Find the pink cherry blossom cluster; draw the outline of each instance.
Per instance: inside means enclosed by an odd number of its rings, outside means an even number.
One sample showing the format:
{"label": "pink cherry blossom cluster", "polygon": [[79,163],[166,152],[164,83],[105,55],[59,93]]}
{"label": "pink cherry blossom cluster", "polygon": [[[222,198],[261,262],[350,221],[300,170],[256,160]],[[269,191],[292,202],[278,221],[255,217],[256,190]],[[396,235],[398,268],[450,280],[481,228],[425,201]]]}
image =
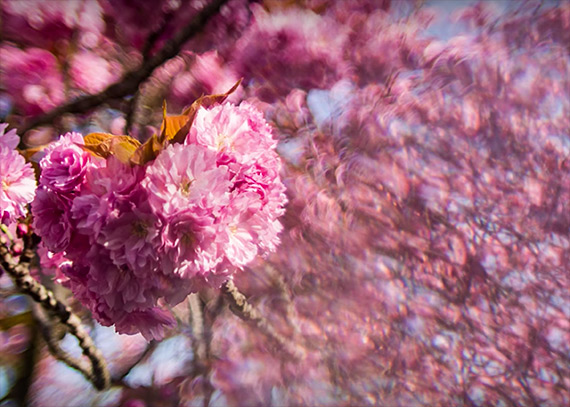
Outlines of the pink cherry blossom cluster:
{"label": "pink cherry blossom cluster", "polygon": [[36,186],[36,182],[32,166],[15,150],[20,141],[15,130],[5,131],[8,125],[3,122],[0,126],[0,223],[5,225],[9,224],[18,218],[26,216],[27,212],[27,205],[33,200]]}
{"label": "pink cherry blossom cluster", "polygon": [[278,218],[284,212],[285,188],[279,177],[281,162],[275,151],[276,143],[261,113],[245,102],[238,106],[227,103],[209,109],[199,108],[188,135],[182,144],[170,144],[152,161],[143,166],[125,164],[112,155],[105,160],[86,151],[82,135],[69,132],[50,146],[40,164],[41,169],[40,186],[32,206],[35,230],[50,254],[51,268],[56,268],[76,297],[91,310],[97,320],[107,326],[114,324],[119,333],[133,334],[140,332],[149,340],[162,338],[165,327],[172,327],[175,319],[160,306],[167,304],[174,305],[203,286],[219,286],[258,255],[273,251],[279,241],[278,234],[282,228]]}

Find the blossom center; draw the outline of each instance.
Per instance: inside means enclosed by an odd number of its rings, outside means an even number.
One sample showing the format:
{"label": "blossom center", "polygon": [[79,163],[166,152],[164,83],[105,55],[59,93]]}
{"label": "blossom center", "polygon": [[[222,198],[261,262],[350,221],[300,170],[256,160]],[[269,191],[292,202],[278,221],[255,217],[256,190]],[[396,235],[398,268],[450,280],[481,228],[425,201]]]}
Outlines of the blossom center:
{"label": "blossom center", "polygon": [[1,182],[1,187],[2,191],[7,192],[9,188],[10,184],[7,180],[3,179]]}
{"label": "blossom center", "polygon": [[219,133],[217,137],[217,143],[216,147],[218,151],[222,151],[225,147],[231,151],[233,150],[233,142],[228,142],[229,138],[225,133]]}
{"label": "blossom center", "polygon": [[181,192],[185,195],[188,195],[190,190],[191,185],[194,183],[195,179],[192,179],[184,178],[181,183],[180,188]]}
{"label": "blossom center", "polygon": [[147,234],[147,230],[148,226],[145,222],[141,221],[138,221],[133,223],[132,228],[133,234],[138,237],[145,237]]}
{"label": "blossom center", "polygon": [[184,233],[181,237],[181,243],[187,247],[192,247],[195,245],[196,239],[193,233],[191,232],[186,232],[188,233]]}

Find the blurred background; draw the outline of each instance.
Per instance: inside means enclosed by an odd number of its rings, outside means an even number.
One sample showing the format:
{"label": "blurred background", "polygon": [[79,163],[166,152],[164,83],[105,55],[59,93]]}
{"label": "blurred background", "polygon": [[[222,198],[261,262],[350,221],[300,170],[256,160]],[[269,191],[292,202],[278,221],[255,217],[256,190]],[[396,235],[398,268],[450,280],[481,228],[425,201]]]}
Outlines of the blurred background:
{"label": "blurred background", "polygon": [[[235,316],[215,289],[198,293],[204,308],[204,335],[197,339],[188,300],[173,308],[179,324],[164,341],[147,343],[140,335],[126,336],[97,324],[66,289],[56,284],[48,270],[35,270],[35,275],[78,313],[109,364],[113,382],[110,390],[98,393],[80,374],[50,356],[40,333],[34,303],[17,292],[7,275],[0,276],[0,406],[365,406],[561,406],[570,404],[570,7],[569,1],[266,0],[262,1],[230,0],[196,33],[172,48],[209,0],[0,0],[0,118],[23,137],[21,148],[40,146],[69,131],[128,134],[142,141],[159,130],[164,99],[170,114],[177,114],[202,94],[223,93],[242,77],[242,86],[229,97],[231,102],[249,101],[259,108],[273,127],[289,200],[279,249],[266,259],[258,259],[235,277],[236,285],[300,357],[294,358],[271,343],[259,330]],[[76,339],[62,333],[61,348],[80,357]],[[196,340],[206,341],[206,352],[200,361],[195,354]]]}

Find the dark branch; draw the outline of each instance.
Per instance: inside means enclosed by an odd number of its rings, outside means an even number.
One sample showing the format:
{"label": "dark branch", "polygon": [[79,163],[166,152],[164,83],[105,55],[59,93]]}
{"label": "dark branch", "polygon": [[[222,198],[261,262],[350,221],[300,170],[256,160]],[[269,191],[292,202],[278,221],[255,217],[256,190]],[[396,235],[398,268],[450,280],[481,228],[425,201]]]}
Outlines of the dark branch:
{"label": "dark branch", "polygon": [[177,10],[169,10],[163,17],[163,19],[159,27],[149,34],[145,43],[142,51],[143,59],[145,60],[149,58],[152,50],[154,47],[157,41],[160,37],[165,31],[168,25],[169,21]]}
{"label": "dark branch", "polygon": [[276,331],[268,322],[247,300],[244,294],[239,291],[232,280],[228,280],[222,287],[222,292],[229,302],[231,311],[240,318],[254,325],[280,348],[285,351],[291,356],[296,359],[303,359],[302,352],[293,346],[292,343]]}
{"label": "dark branch", "polygon": [[158,342],[154,340],[152,340],[145,349],[128,368],[124,370],[121,374],[116,377],[112,378],[111,383],[114,385],[124,385],[123,381],[126,376],[128,376],[131,371],[142,362],[148,359],[149,357],[154,351],[157,348]]}
{"label": "dark branch", "polygon": [[[134,70],[125,74],[119,81],[111,85],[101,92],[93,95],[82,96],[69,103],[65,104],[37,117],[20,129],[20,134],[24,134],[28,131],[38,126],[51,123],[62,114],[79,114],[84,113],[110,100],[122,98],[136,92],[140,85],[152,74],[154,70],[168,60],[176,56],[179,52],[184,43],[203,29],[211,17],[216,14],[219,10],[228,0],[213,0],[198,13],[189,24],[180,31],[155,54],[151,58],[144,60],[141,66]],[[23,144],[18,148],[26,148]]]}
{"label": "dark branch", "polygon": [[[0,245],[0,265],[12,278],[19,289],[24,293],[32,297],[35,302],[41,305],[43,309],[65,326],[69,332],[77,338],[84,355],[89,359],[91,366],[84,366],[81,362],[73,360],[67,355],[60,353],[54,353],[55,357],[81,372],[99,390],[105,389],[109,386],[110,378],[105,361],[101,353],[83,327],[79,318],[72,312],[70,308],[56,299],[53,293],[33,278],[29,273],[30,264],[34,256],[34,246],[31,238],[27,235],[24,239],[24,250],[17,263],[14,259],[9,250],[4,244]],[[57,351],[50,331],[42,330],[50,351]]]}

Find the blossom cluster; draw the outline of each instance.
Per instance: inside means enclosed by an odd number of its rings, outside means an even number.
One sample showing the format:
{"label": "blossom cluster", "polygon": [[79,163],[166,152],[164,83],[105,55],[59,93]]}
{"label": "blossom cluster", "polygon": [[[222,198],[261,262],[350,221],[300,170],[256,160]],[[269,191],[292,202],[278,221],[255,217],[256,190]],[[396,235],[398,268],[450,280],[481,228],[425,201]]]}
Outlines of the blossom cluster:
{"label": "blossom cluster", "polygon": [[148,340],[162,338],[165,327],[173,326],[174,319],[161,305],[176,305],[189,294],[204,286],[219,286],[259,254],[265,254],[275,249],[282,226],[278,220],[286,200],[279,174],[281,163],[275,151],[276,143],[261,113],[245,102],[238,106],[227,103],[207,109],[199,108],[184,143],[170,144],[153,160],[141,166],[125,163],[113,155],[104,158],[93,155],[85,148],[83,136],[69,132],[47,148],[44,158],[40,161],[41,173],[37,194],[32,206],[35,232],[40,236],[52,259],[59,259],[58,275],[102,325],[115,325],[117,332],[131,334],[141,332]]}
{"label": "blossom cluster", "polygon": [[5,131],[8,125],[6,124],[0,124],[0,223],[7,225],[18,218],[26,216],[27,212],[27,205],[33,200],[36,186],[36,182],[34,172],[32,166],[15,150],[20,141],[15,130]]}

